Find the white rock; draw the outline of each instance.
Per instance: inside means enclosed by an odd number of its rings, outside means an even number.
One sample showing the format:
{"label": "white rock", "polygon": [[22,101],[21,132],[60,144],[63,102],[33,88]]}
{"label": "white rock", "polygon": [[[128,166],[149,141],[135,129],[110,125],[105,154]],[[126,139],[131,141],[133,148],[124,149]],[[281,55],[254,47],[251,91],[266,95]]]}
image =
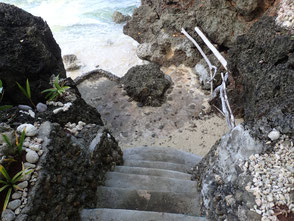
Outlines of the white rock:
{"label": "white rock", "polygon": [[39,151],[41,149],[41,145],[37,144],[32,144],[28,147],[32,150],[35,151]]}
{"label": "white rock", "polygon": [[18,192],[13,193],[12,195],[12,199],[17,199],[21,198],[22,194],[22,193],[18,191]]}
{"label": "white rock", "polygon": [[38,134],[38,129],[34,126],[31,124],[23,124],[21,125],[17,128],[17,132],[22,133],[25,128],[25,135],[28,136],[34,136]]}
{"label": "white rock", "polygon": [[24,181],[24,182],[19,183],[17,186],[22,189],[26,188],[28,185],[28,181]]}
{"label": "white rock", "polygon": [[38,162],[39,158],[39,156],[36,152],[31,150],[32,151],[27,152],[26,157],[27,162],[32,163],[32,164]]}
{"label": "white rock", "polygon": [[20,207],[16,209],[15,212],[16,215],[20,214],[21,210],[21,208]]}
{"label": "white rock", "polygon": [[38,103],[36,107],[38,112],[45,112],[47,109],[47,105],[42,103]]}
{"label": "white rock", "polygon": [[13,210],[14,210],[20,206],[21,204],[21,200],[17,199],[16,200],[10,201],[8,204],[7,208]]}
{"label": "white rock", "polygon": [[276,141],[275,140],[279,139],[280,135],[280,132],[274,129],[268,134],[268,136],[272,141]]}
{"label": "white rock", "polygon": [[54,109],[53,112],[55,114],[59,113],[59,112],[63,111],[63,110],[62,106],[61,108]]}
{"label": "white rock", "polygon": [[28,111],[28,112],[31,117],[34,118],[35,118],[35,112],[31,110]]}
{"label": "white rock", "polygon": [[55,104],[57,104],[57,106],[63,107],[65,105],[61,102],[59,101]]}
{"label": "white rock", "polygon": [[3,221],[13,221],[15,219],[15,215],[13,211],[9,209],[6,209],[6,210],[2,212],[1,219]]}

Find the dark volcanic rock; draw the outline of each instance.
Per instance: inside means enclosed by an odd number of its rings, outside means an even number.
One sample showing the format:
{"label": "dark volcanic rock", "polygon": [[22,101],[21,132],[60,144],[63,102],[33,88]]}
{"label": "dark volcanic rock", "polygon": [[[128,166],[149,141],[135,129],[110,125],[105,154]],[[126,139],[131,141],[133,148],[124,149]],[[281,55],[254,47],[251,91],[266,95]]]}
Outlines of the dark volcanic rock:
{"label": "dark volcanic rock", "polygon": [[251,28],[248,33],[238,38],[234,47],[229,52],[229,68],[233,75],[237,90],[231,92],[232,98],[236,95],[243,100],[244,118],[246,122],[251,122],[251,126],[255,127],[255,132],[259,135],[263,134],[266,135],[273,127],[285,134],[287,133],[294,135],[294,52],[294,43],[289,32],[278,27],[275,24],[274,18],[270,17],[264,17]]}
{"label": "dark volcanic rock", "polygon": [[44,99],[40,92],[50,86],[49,81],[52,74],[59,75],[61,77],[65,77],[65,72],[61,56],[61,50],[53,37],[49,27],[40,17],[36,17],[28,13],[23,10],[11,5],[0,3],[0,79],[3,81],[5,90],[4,102],[11,104],[22,104],[27,101],[27,100],[18,88],[15,82],[17,81],[24,86],[27,78],[29,79],[32,93],[32,98],[34,102],[44,101]]}
{"label": "dark volcanic rock", "polygon": [[127,15],[123,15],[121,12],[115,11],[112,16],[113,23],[114,22],[118,24],[120,24],[127,21],[131,19],[131,16]]}
{"label": "dark volcanic rock", "polygon": [[266,150],[262,143],[252,137],[249,130],[244,129],[244,125],[239,125],[230,132],[224,136],[212,147],[210,151],[194,169],[193,178],[197,181],[199,189],[201,189],[201,194],[203,202],[203,206],[208,218],[211,220],[232,220],[236,221],[259,220],[261,219],[252,219],[252,216],[259,216],[256,213],[252,214],[251,210],[255,204],[255,198],[253,194],[246,191],[245,187],[249,181],[252,181],[253,177],[251,174],[245,174],[239,167],[240,160],[248,160],[249,156],[253,154],[258,154]]}
{"label": "dark volcanic rock", "polygon": [[150,64],[146,65],[136,66],[129,70],[125,76],[120,80],[123,85],[124,89],[130,97],[144,105],[156,106],[160,106],[164,102],[165,98],[165,94],[166,90],[171,86],[171,82],[168,78],[160,69],[158,65],[154,64]]}
{"label": "dark volcanic rock", "polygon": [[201,56],[190,41],[186,37],[181,34],[181,28],[185,28],[201,45],[204,45],[200,39],[194,32],[194,27],[199,26],[211,41],[219,45],[221,50],[225,50],[230,47],[237,37],[245,33],[255,20],[261,16],[272,4],[275,0],[269,0],[259,1],[255,0],[245,1],[237,0],[233,1],[221,0],[206,1],[194,0],[142,0],[142,6],[135,10],[132,18],[124,27],[124,33],[132,37],[141,44],[138,48],[138,57],[167,66],[173,64],[178,65],[182,63],[189,66],[194,66],[199,60]]}
{"label": "dark volcanic rock", "polygon": [[103,184],[105,177],[105,173],[109,170],[122,163],[122,152],[115,140],[108,131],[97,125],[92,125],[84,128],[77,137],[70,135],[58,124],[52,124],[45,122],[41,127],[41,133],[45,131],[50,133],[50,143],[46,148],[46,152],[42,159],[42,168],[39,172],[39,178],[29,197],[27,206],[22,211],[23,215],[28,215],[26,220],[31,221],[39,220],[50,221],[80,220],[79,211],[83,208],[95,208],[97,199],[96,190],[97,186]]}

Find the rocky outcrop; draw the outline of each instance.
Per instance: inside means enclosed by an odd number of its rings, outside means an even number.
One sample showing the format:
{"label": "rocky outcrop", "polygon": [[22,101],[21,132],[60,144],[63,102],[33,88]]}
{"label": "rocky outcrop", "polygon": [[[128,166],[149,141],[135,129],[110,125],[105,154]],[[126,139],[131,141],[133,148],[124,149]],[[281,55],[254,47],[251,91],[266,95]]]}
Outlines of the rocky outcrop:
{"label": "rocky outcrop", "polygon": [[211,41],[219,46],[219,50],[223,51],[230,47],[239,35],[246,33],[248,29],[257,18],[258,18],[273,4],[274,0],[265,0],[259,1],[253,0],[249,1],[233,0],[235,1],[220,0],[210,1],[190,0],[186,1],[182,0],[166,0],[162,1],[154,0],[143,0],[141,6],[135,10],[132,18],[124,27],[124,33],[132,37],[141,44],[138,48],[138,56],[143,59],[158,63],[167,66],[173,64],[184,64],[189,66],[193,66],[198,62],[201,57],[191,42],[184,37],[180,32],[182,27],[186,29],[198,42],[202,42],[198,36],[193,31],[195,26],[199,26]]}
{"label": "rocky outcrop", "polygon": [[141,103],[142,105],[155,106],[160,106],[164,102],[165,98],[165,93],[167,89],[171,86],[171,79],[161,71],[159,66],[155,64],[149,64],[147,65],[136,66],[130,69],[124,77],[122,77],[121,82],[125,91],[126,91],[128,95],[136,101]]}
{"label": "rocky outcrop", "polygon": [[123,15],[121,12],[115,11],[112,16],[113,23],[114,22],[118,24],[124,23],[125,22],[131,19],[131,16],[127,15]]}
{"label": "rocky outcrop", "polygon": [[[35,113],[35,118],[28,115],[26,111],[21,110],[17,107],[7,110],[3,117],[3,121],[7,122],[11,127],[15,128],[23,122],[34,124],[38,134],[38,138],[44,141],[42,144],[42,154],[34,172],[34,177],[37,177],[30,185],[26,192],[29,196],[25,200],[25,204],[17,215],[17,220],[79,220],[79,210],[85,207],[90,208],[94,207],[97,200],[95,195],[97,186],[102,185],[107,171],[122,163],[122,152],[116,141],[109,131],[104,127],[99,113],[82,99],[75,85],[71,79],[67,79],[65,85],[72,87],[56,102],[49,102],[47,110]],[[1,123],[0,131],[10,137],[14,136],[14,130]],[[0,155],[6,151],[4,142],[0,138]],[[28,151],[26,159],[29,163],[33,156],[27,156],[33,151]],[[59,113],[55,110],[60,108],[62,109]],[[67,104],[71,104],[67,108],[63,109]],[[38,154],[34,152],[34,153],[39,160]]]}
{"label": "rocky outcrop", "polygon": [[49,83],[52,73],[61,77],[65,77],[65,72],[61,56],[61,50],[53,37],[50,29],[46,22],[44,22],[42,18],[33,16],[23,10],[11,5],[0,3],[0,36],[1,40],[0,45],[0,78],[3,82],[5,90],[4,103],[13,104],[24,104],[27,100],[18,88],[15,82],[19,82],[21,85],[25,85],[26,79],[29,79],[32,92],[32,98],[34,102],[44,101],[44,99],[40,92],[50,86]]}
{"label": "rocky outcrop", "polygon": [[245,129],[243,125],[239,125],[226,135],[212,147],[210,151],[195,168],[193,173],[195,178],[198,182],[199,187],[201,191],[202,198],[207,217],[211,220],[260,220],[260,215],[249,210],[255,206],[255,198],[253,194],[246,191],[245,188],[249,181],[250,181],[254,178],[249,174],[244,174],[239,165],[242,160],[248,160],[251,155],[262,153],[265,149],[262,143],[256,140],[250,135],[250,131]]}
{"label": "rocky outcrop", "polygon": [[232,90],[228,97],[238,98],[239,102],[243,101],[238,105],[244,107],[244,118],[254,129],[255,135],[262,137],[266,136],[274,128],[285,134],[293,135],[294,131],[294,84],[294,42],[291,38],[290,32],[277,26],[273,17],[265,17],[253,25],[248,33],[238,38],[235,44],[229,52],[228,58],[229,68],[233,76],[233,80],[235,84],[230,86]]}
{"label": "rocky outcrop", "polygon": [[116,165],[122,163],[122,153],[117,143],[107,130],[98,125],[92,124],[85,127],[76,137],[69,134],[59,125],[46,122],[40,127],[45,131],[49,131],[50,135],[48,139],[52,140],[46,149],[46,153],[42,161],[42,168],[39,172],[39,178],[36,185],[31,192],[27,207],[23,209],[22,214],[28,218],[25,220],[79,220],[79,210],[84,207],[91,208],[95,207],[96,201],[96,188],[104,182],[105,177],[105,173]]}

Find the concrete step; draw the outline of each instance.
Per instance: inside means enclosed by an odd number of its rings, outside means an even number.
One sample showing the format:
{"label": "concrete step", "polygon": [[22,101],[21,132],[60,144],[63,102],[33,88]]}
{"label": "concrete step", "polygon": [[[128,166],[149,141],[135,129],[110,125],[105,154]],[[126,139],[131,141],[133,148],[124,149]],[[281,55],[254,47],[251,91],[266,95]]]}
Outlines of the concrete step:
{"label": "concrete step", "polygon": [[163,213],[159,212],[155,212],[139,211],[133,210],[111,209],[107,209],[103,208],[105,209],[86,209],[82,210],[81,215],[81,220],[84,221],[207,221],[205,218],[201,217],[196,217],[179,214]]}
{"label": "concrete step", "polygon": [[110,187],[114,187],[132,189],[140,189],[156,191],[171,192],[197,192],[196,186],[196,182],[193,181],[162,177],[154,176],[143,175],[129,174],[114,172],[107,172],[106,177],[105,186]]}
{"label": "concrete step", "polygon": [[143,190],[133,190],[121,188],[105,187],[97,187],[97,193],[98,201],[96,207],[100,208],[123,209],[160,212],[175,213],[190,215],[200,215],[200,203],[199,194],[195,192],[182,193],[166,192],[162,192]]}
{"label": "concrete step", "polygon": [[175,171],[182,172],[186,173],[191,170],[192,167],[187,166],[183,164],[171,163],[167,162],[155,161],[137,160],[124,160],[124,166],[135,167],[151,168],[160,169],[170,170]]}
{"label": "concrete step", "polygon": [[190,167],[193,167],[200,162],[201,158],[201,157],[196,155],[178,150],[172,148],[164,147],[137,147],[133,148],[130,148],[123,151],[124,153],[124,159],[127,160],[139,160],[156,161],[169,162],[171,163],[184,164]]}
{"label": "concrete step", "polygon": [[174,171],[161,169],[147,168],[138,167],[120,166],[116,166],[114,172],[126,173],[130,174],[147,175],[157,176],[171,178],[187,180],[191,180],[191,175],[188,175],[190,174]]}

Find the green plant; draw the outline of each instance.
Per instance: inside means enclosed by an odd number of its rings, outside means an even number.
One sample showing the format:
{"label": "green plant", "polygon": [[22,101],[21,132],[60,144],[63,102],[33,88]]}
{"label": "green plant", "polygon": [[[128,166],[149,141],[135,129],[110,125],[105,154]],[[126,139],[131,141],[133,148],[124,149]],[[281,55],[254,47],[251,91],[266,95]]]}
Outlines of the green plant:
{"label": "green plant", "polygon": [[31,98],[31,92],[28,78],[26,81],[26,89],[24,89],[16,80],[16,83],[21,91],[28,99],[35,109],[36,107],[33,102]]}
{"label": "green plant", "polygon": [[64,86],[64,84],[61,84],[60,86],[59,78],[59,74],[55,79],[55,80],[53,84],[53,88],[47,89],[42,91],[41,93],[49,93],[44,97],[50,101],[53,101],[51,100],[56,99],[63,94],[66,90],[70,88],[69,86]]}
{"label": "green plant", "polygon": [[[15,131],[16,143],[16,148],[19,155],[21,156],[22,154],[23,145],[25,137],[25,129],[24,129],[21,135],[20,140],[19,139],[19,138],[16,132]],[[4,134],[2,134],[2,136],[4,140],[11,149],[15,148],[14,147],[11,142],[10,142],[8,137]]]}
{"label": "green plant", "polygon": [[[2,81],[0,79],[0,103],[2,101],[4,94],[4,90]],[[0,111],[3,111],[8,109],[12,107],[12,105],[1,105],[0,107]]]}
{"label": "green plant", "polygon": [[20,179],[34,171],[32,170],[24,169],[24,166],[22,166],[22,170],[16,174],[13,178],[11,178],[5,168],[0,163],[0,171],[4,178],[5,179],[0,179],[0,183],[4,185],[0,188],[0,192],[1,192],[7,188],[8,188],[8,191],[5,198],[3,209],[3,211],[5,210],[9,201],[12,191],[17,189],[19,190],[23,190],[19,187],[18,187],[16,183],[20,181]]}

